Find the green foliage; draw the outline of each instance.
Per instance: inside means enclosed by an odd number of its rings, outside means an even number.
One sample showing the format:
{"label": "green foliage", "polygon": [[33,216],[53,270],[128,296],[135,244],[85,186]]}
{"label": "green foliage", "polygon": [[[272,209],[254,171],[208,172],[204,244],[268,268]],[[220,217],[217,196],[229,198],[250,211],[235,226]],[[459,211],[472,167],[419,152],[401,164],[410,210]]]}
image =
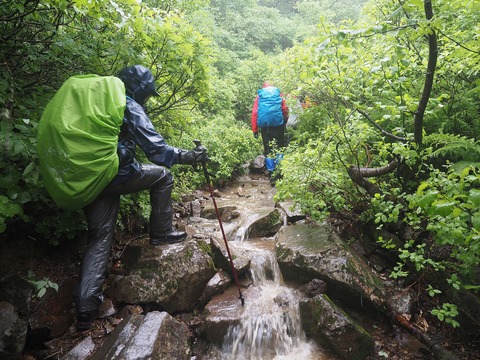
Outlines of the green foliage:
{"label": "green foliage", "polygon": [[[208,164],[209,171],[214,175],[212,180],[220,184],[224,183],[241,170],[242,166],[262,152],[260,142],[253,138],[250,130],[245,126],[240,124],[230,117],[217,116],[205,121],[205,119],[198,119],[192,125],[192,133],[184,136],[181,143],[177,145],[184,148],[192,148],[194,139],[200,139],[203,145],[207,148],[210,160]],[[204,175],[201,171],[193,171],[191,168],[180,167],[173,169],[179,182],[184,185],[180,187],[186,190],[192,190],[201,186],[205,182]]]}
{"label": "green foliage", "polygon": [[[480,264],[480,224],[479,197],[480,176],[477,169],[469,166],[460,172],[454,171],[444,172],[436,169],[432,170],[429,179],[421,184],[416,193],[406,196],[410,211],[407,216],[411,224],[418,226],[422,225],[427,230],[431,232],[436,243],[440,246],[451,246],[451,255],[454,260],[448,265],[454,272],[459,274],[458,280],[464,285],[476,285],[476,269]],[[458,283],[451,281],[452,285]]]}
{"label": "green foliage", "polygon": [[455,328],[460,326],[460,324],[454,319],[458,314],[458,309],[456,305],[448,303],[444,303],[441,308],[433,309],[431,312],[431,314],[437,317],[440,321],[444,321],[448,324]]}
{"label": "green foliage", "polygon": [[42,280],[35,280],[35,275],[31,272],[29,272],[27,281],[34,286],[36,292],[35,296],[38,298],[42,298],[46,293],[47,290],[51,288],[57,291],[58,292],[59,287],[57,283],[52,282],[49,278],[45,278]]}
{"label": "green foliage", "polygon": [[346,172],[345,163],[357,163],[366,161],[365,154],[359,154],[362,150],[367,139],[372,139],[374,134],[365,124],[352,117],[349,122],[341,125],[335,123],[325,124],[323,129],[316,133],[318,139],[310,141],[304,145],[296,145],[293,141],[285,152],[280,168],[284,177],[276,183],[278,199],[290,198],[301,204],[303,210],[313,218],[319,220],[323,219],[332,212],[345,211],[351,211],[357,203],[363,201],[363,194],[357,190]]}
{"label": "green foliage", "polygon": [[[360,211],[360,218],[387,230],[398,229],[398,224],[403,222],[415,232],[424,234],[423,241],[407,238],[404,245],[380,238],[379,246],[398,251],[398,262],[391,272],[391,278],[413,277],[426,273],[441,273],[447,275],[434,287],[443,288],[478,290],[479,286],[476,274],[479,264],[479,219],[477,199],[479,150],[478,145],[478,91],[479,73],[478,53],[479,37],[470,35],[478,33],[478,3],[459,1],[434,1],[434,20],[426,21],[422,1],[369,1],[358,24],[334,24],[327,11],[310,38],[286,51],[281,59],[282,69],[273,73],[284,81],[284,90],[297,97],[307,108],[301,111],[281,168],[284,178],[277,183],[278,198],[293,198],[313,219],[322,219],[335,211]],[[424,117],[424,143],[419,147],[412,143],[413,121],[423,89],[428,56],[426,36],[433,31],[438,35],[438,59],[433,90]],[[346,172],[349,165],[374,168],[388,164],[395,157],[401,161],[395,173],[366,179],[380,190],[371,199],[363,189],[353,186]],[[447,306],[433,312],[439,319],[455,326],[453,308]],[[433,295],[440,294],[432,287],[425,291]],[[384,134],[393,134],[403,141]]]}
{"label": "green foliage", "polygon": [[468,138],[464,136],[452,134],[433,133],[424,137],[424,145],[432,147],[433,150],[431,155],[436,158],[450,161],[455,163],[460,162],[459,166],[468,162],[472,164],[480,164],[480,141],[476,141],[472,138]]}

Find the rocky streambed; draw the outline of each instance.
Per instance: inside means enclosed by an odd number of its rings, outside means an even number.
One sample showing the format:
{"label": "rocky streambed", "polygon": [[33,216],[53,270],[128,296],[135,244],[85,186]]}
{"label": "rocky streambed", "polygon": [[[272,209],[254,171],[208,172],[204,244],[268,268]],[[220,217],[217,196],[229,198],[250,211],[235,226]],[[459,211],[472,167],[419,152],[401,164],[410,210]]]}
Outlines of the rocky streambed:
{"label": "rocky streambed", "polygon": [[[71,294],[76,275],[77,263],[56,263],[51,268],[62,265],[63,274],[58,274],[59,290],[50,288],[40,301],[33,301],[33,288],[17,273],[4,269],[0,281],[0,345],[3,358],[54,359],[360,359],[412,359],[463,358],[442,347],[442,342],[421,341],[392,320],[392,315],[406,320],[413,327],[428,334],[428,323],[415,309],[416,298],[414,292],[399,287],[391,281],[368,259],[358,239],[341,239],[332,225],[311,223],[289,203],[274,203],[274,190],[267,178],[246,176],[229,187],[216,192],[216,200],[233,262],[233,270],[209,193],[199,191],[187,200],[186,214],[177,214],[178,225],[185,228],[189,236],[184,243],[154,247],[149,245],[146,237],[140,236],[117,244],[112,256],[112,266],[105,288],[105,301],[93,329],[83,333],[75,333]],[[80,253],[81,249],[68,249],[71,254]]]}

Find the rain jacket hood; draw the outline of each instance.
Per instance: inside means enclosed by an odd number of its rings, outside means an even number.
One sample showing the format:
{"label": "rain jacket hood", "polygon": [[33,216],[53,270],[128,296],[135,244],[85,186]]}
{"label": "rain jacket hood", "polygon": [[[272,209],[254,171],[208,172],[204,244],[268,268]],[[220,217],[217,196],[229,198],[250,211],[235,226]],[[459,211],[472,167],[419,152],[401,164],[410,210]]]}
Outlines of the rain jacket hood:
{"label": "rain jacket hood", "polygon": [[149,96],[159,96],[155,87],[155,78],[149,69],[141,65],[134,65],[123,68],[119,73],[118,76],[122,81],[125,84],[127,95],[141,105],[144,105]]}

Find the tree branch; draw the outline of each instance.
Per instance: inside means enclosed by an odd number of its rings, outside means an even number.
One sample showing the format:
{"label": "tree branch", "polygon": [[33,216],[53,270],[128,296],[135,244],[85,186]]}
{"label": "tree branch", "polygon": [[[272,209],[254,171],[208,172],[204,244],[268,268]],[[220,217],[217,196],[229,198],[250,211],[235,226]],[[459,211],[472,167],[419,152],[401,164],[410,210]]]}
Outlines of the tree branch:
{"label": "tree branch", "polygon": [[384,135],[398,141],[406,142],[407,140],[406,138],[397,136],[386,131],[375,122],[367,113],[360,109],[356,108],[354,109],[361,114],[376,128]]}
{"label": "tree branch", "polygon": [[[424,115],[429,99],[433,86],[433,82],[436,66],[438,53],[436,32],[431,28],[428,35],[429,51],[429,55],[425,80],[423,91],[414,118],[414,134],[415,142],[420,145],[422,144],[423,128],[423,121]],[[424,0],[424,7],[427,21],[433,18],[432,0]]]}
{"label": "tree branch", "polygon": [[388,164],[382,167],[372,168],[362,168],[358,166],[351,165],[347,171],[350,177],[354,183],[365,189],[370,196],[373,196],[377,193],[381,193],[381,192],[377,185],[373,184],[364,178],[371,177],[378,177],[389,173],[393,171],[398,165],[398,160],[395,158]]}

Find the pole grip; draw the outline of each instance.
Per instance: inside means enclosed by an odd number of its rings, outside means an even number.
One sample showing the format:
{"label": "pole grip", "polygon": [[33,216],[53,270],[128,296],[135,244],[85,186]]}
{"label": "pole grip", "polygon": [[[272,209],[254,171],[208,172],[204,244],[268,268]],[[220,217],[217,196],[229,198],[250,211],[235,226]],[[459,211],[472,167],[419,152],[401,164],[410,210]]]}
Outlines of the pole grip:
{"label": "pole grip", "polygon": [[[202,161],[202,167],[207,183],[210,184],[210,175],[207,169],[206,162],[207,161]],[[195,145],[195,149],[202,149],[203,145],[202,146],[201,140],[195,139],[193,141]]]}

